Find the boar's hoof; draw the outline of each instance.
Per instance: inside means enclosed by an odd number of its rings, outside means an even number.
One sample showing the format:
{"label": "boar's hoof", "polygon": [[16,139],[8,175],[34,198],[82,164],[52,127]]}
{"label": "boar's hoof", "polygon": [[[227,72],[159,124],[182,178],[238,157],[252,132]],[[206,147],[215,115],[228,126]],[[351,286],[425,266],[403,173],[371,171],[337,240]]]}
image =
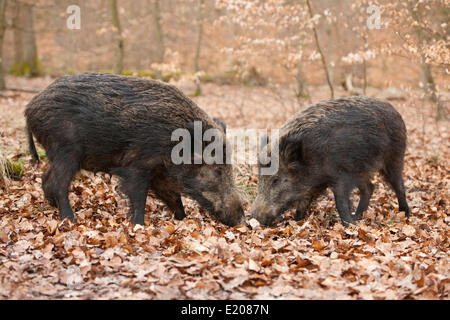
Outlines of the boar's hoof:
{"label": "boar's hoof", "polygon": [[133,215],[131,219],[131,222],[134,224],[144,225],[144,215]]}
{"label": "boar's hoof", "polygon": [[301,211],[297,209],[295,214],[294,219],[295,221],[299,221],[304,220],[307,214],[306,211]]}
{"label": "boar's hoof", "polygon": [[52,198],[46,198],[47,202],[48,200],[49,205],[56,208],[57,206],[56,200]]}
{"label": "boar's hoof", "polygon": [[175,210],[174,216],[176,220],[183,220],[186,216],[185,212],[183,211],[185,210],[177,210],[176,212]]}
{"label": "boar's hoof", "polygon": [[249,226],[247,222],[246,221],[244,216],[243,216],[236,222],[235,226],[244,226],[248,227]]}
{"label": "boar's hoof", "polygon": [[355,222],[363,219],[363,212],[360,212],[356,211],[356,212],[353,217],[353,218]]}
{"label": "boar's hoof", "polygon": [[399,212],[404,211],[406,216],[406,217],[410,217],[411,216],[410,213],[409,207],[406,205],[400,205],[399,210]]}
{"label": "boar's hoof", "polygon": [[348,227],[351,224],[355,224],[355,221],[353,219],[349,220],[351,219],[346,219],[348,220],[341,219],[341,222],[344,227]]}
{"label": "boar's hoof", "polygon": [[73,214],[71,215],[61,215],[61,221],[65,220],[63,219],[68,219],[70,222],[75,223],[77,222],[77,220]]}

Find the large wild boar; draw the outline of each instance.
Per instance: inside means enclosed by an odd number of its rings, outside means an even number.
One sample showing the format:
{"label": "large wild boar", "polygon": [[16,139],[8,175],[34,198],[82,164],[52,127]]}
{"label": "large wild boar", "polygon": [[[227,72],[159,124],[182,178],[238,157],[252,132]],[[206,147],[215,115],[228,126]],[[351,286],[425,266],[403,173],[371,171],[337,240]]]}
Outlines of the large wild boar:
{"label": "large wild boar", "polygon": [[[373,174],[379,171],[393,187],[399,202],[399,211],[404,211],[409,217],[409,210],[406,199],[402,174],[406,141],[406,128],[401,116],[389,103],[373,98],[359,96],[326,101],[315,104],[296,114],[280,129],[279,146],[279,170],[275,175],[259,176],[258,195],[252,207],[252,216],[265,225],[273,224],[287,209],[296,208],[295,220],[304,219],[311,202],[328,187],[333,191],[338,212],[344,225],[361,218],[363,212],[367,209],[374,187],[371,181]],[[355,187],[360,190],[360,200],[355,215],[351,214],[350,194]],[[270,148],[268,144],[265,148]]]}
{"label": "large wild boar", "polygon": [[95,172],[100,171],[117,175],[121,181],[121,188],[130,200],[132,223],[143,224],[147,194],[150,189],[173,210],[176,219],[182,219],[186,216],[180,195],[186,195],[194,199],[202,206],[214,214],[222,223],[232,226],[244,223],[244,214],[239,195],[235,187],[231,164],[174,164],[171,160],[171,151],[175,143],[171,139],[172,132],[182,127],[192,131],[194,121],[200,121],[204,129],[216,128],[225,136],[225,129],[220,122],[215,122],[190,99],[174,86],[157,81],[99,73],[87,73],[79,75],[62,77],[32,99],[25,111],[29,140],[30,150],[34,158],[38,158],[32,136],[45,148],[51,167],[43,174],[42,183],[45,197],[53,205],[58,207],[61,220],[65,218],[76,221],[69,203],[68,192],[71,181],[76,172],[83,169]]}

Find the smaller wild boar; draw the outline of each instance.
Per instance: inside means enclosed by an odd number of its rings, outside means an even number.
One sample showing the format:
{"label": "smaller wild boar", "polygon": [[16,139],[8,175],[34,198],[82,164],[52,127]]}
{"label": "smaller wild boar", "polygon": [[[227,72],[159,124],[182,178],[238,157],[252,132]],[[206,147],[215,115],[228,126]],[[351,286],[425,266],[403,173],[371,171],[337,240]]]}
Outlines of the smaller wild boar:
{"label": "smaller wild boar", "polygon": [[[279,171],[274,175],[260,176],[257,196],[252,207],[252,216],[265,225],[270,225],[280,218],[285,211],[291,208],[296,208],[295,220],[304,219],[311,202],[329,187],[333,191],[337,209],[343,224],[347,225],[362,217],[363,212],[367,209],[374,187],[370,180],[375,172],[380,172],[394,189],[399,203],[399,211],[404,211],[409,217],[409,210],[405,195],[405,191],[402,174],[406,141],[406,128],[401,116],[389,103],[373,98],[359,96],[326,101],[315,104],[296,114],[280,129],[279,148]],[[355,215],[351,214],[350,194],[355,187],[360,190],[360,200]]]}
{"label": "smaller wild boar", "polygon": [[173,210],[176,219],[183,219],[185,215],[181,195],[189,196],[215,215],[222,223],[232,226],[244,223],[244,213],[239,195],[235,186],[231,164],[174,164],[170,155],[175,143],[171,139],[172,133],[180,128],[191,132],[195,122],[202,124],[204,129],[214,129],[225,137],[225,127],[223,123],[214,121],[190,99],[174,86],[157,81],[99,73],[87,73],[79,75],[62,77],[32,99],[25,111],[30,149],[34,159],[38,158],[32,136],[45,148],[51,167],[43,174],[42,183],[45,197],[53,205],[58,207],[60,217],[76,221],[69,203],[68,190],[73,177],[80,169],[110,173],[120,177],[122,190],[130,199],[132,223],[143,224],[147,194],[151,190]]}

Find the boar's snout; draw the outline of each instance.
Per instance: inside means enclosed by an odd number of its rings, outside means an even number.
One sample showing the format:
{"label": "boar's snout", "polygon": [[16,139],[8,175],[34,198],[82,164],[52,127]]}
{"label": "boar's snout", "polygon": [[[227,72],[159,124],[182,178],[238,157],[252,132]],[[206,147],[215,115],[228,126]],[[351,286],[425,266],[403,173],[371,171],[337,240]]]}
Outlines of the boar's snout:
{"label": "boar's snout", "polygon": [[260,222],[260,224],[264,225],[265,226],[272,226],[274,223],[277,217],[276,211],[274,207],[269,205],[259,196],[258,195],[254,202],[251,209],[251,218],[253,218]]}
{"label": "boar's snout", "polygon": [[235,195],[225,203],[223,207],[217,210],[218,217],[220,221],[226,225],[231,227],[240,225],[244,225],[246,224],[245,220],[244,209],[243,209],[240,197],[237,195]]}

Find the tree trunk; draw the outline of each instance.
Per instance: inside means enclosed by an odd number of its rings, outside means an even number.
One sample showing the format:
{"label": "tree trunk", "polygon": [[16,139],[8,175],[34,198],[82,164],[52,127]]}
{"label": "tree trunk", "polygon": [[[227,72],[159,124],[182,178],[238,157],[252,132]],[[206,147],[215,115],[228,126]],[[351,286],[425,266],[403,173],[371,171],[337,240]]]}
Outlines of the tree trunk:
{"label": "tree trunk", "polygon": [[5,88],[5,83],[3,65],[3,43],[5,28],[5,15],[7,0],[0,0],[0,90],[4,90]]}
{"label": "tree trunk", "polygon": [[362,64],[363,70],[363,94],[366,95],[367,87],[367,64],[365,59],[363,59],[363,66]]}
{"label": "tree trunk", "polygon": [[306,98],[307,96],[306,89],[305,80],[303,76],[303,63],[302,58],[301,56],[297,64],[296,84],[296,96],[299,98]]}
{"label": "tree trunk", "polygon": [[22,31],[21,27],[22,25],[20,21],[20,3],[18,2],[14,2],[14,14],[12,20],[12,26],[14,34],[14,64],[18,63],[23,60],[22,59],[23,55],[22,50]]}
{"label": "tree trunk", "polygon": [[[330,76],[325,57],[320,45],[320,44],[317,31],[314,25],[313,26],[313,32],[317,49],[321,57],[322,62],[323,66],[326,76],[328,85],[330,89],[330,95],[333,100],[334,96],[334,90]],[[311,20],[313,18],[313,14],[311,6],[309,0],[305,0],[309,11],[310,16]]]}
{"label": "tree trunk", "polygon": [[[157,51],[156,62],[160,64],[164,62],[165,50],[164,40],[164,36],[161,21],[160,4],[159,0],[153,0],[153,8],[152,12],[153,18],[155,24],[155,28],[157,40]],[[162,77],[161,70],[157,70],[157,76],[160,80]]]}
{"label": "tree trunk", "polygon": [[194,71],[197,72],[200,70],[199,67],[199,61],[201,46],[203,35],[203,20],[204,0],[198,0],[199,4],[198,19],[198,33],[196,50],[194,60]]}
{"label": "tree trunk", "polygon": [[[194,58],[194,72],[196,73],[200,71],[199,65],[200,53],[203,35],[203,30],[204,8],[204,4],[205,6],[204,0],[198,0],[198,6],[199,4],[198,13],[198,34],[197,41],[196,50]],[[195,94],[196,96],[201,95],[201,84],[199,79],[197,79],[196,84],[196,89]]]}
{"label": "tree trunk", "polygon": [[[363,58],[363,66],[362,64],[363,70],[363,94],[366,95],[367,87],[367,63],[365,58]],[[368,48],[367,35],[363,36],[364,44],[364,49],[366,49]]]}
{"label": "tree trunk", "polygon": [[426,63],[426,58],[423,52],[422,48],[420,48],[421,60],[422,80],[424,84],[424,91],[436,105],[436,114],[435,116],[437,120],[443,120],[447,119],[446,111],[438,94],[434,80],[431,70],[430,65]]}
{"label": "tree trunk", "polygon": [[12,72],[17,75],[24,75],[33,77],[41,75],[42,71],[39,62],[34,28],[33,13],[33,5],[23,2],[15,1],[15,13],[13,18],[14,36],[15,57],[15,61]]}
{"label": "tree trunk", "polygon": [[24,43],[23,60],[31,66],[30,76],[38,76],[40,72],[39,71],[37,49],[35,34],[34,28],[33,13],[33,6],[28,4],[24,4],[24,27],[25,31],[24,36]]}
{"label": "tree trunk", "polygon": [[124,49],[124,41],[122,35],[120,20],[117,3],[117,0],[110,0],[110,5],[112,18],[112,22],[114,34],[115,50],[115,54],[113,70],[114,74],[121,74],[123,71]]}
{"label": "tree trunk", "polygon": [[428,95],[433,102],[436,103],[436,119],[441,120],[446,119],[446,113],[439,96],[436,87],[434,79],[432,73],[430,65],[426,62],[426,58],[425,54],[423,50],[423,46],[426,39],[422,30],[419,23],[420,18],[417,11],[414,11],[414,3],[419,2],[416,0],[416,1],[408,3],[408,7],[412,17],[418,24],[414,26],[414,30],[416,34],[418,41],[418,50],[420,55],[421,61],[421,76],[423,83],[423,87],[426,95]]}
{"label": "tree trunk", "polygon": [[20,2],[15,1],[17,2],[13,2],[14,4],[14,11],[12,20],[12,24],[14,40],[14,64],[19,64],[22,60],[23,55],[22,36],[22,31],[23,33],[21,19],[20,11],[21,13],[20,6]]}

